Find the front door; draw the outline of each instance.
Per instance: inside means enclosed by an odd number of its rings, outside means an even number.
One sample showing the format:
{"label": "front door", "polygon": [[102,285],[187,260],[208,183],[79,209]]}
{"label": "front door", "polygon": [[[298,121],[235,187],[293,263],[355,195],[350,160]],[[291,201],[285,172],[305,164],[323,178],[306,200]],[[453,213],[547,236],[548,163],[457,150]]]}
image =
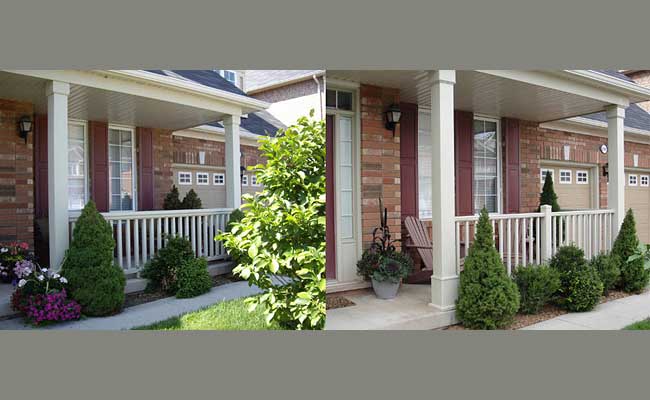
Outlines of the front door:
{"label": "front door", "polygon": [[327,115],[326,120],[326,279],[336,279],[336,255],[335,206],[335,185],[334,178],[335,174],[334,157],[334,115]]}

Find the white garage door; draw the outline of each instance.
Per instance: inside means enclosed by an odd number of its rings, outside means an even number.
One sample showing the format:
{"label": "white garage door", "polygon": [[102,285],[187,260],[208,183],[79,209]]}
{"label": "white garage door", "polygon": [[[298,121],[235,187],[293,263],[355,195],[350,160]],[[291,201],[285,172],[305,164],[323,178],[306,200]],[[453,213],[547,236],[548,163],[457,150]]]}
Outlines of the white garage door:
{"label": "white garage door", "polygon": [[650,172],[640,172],[626,171],[625,202],[626,210],[630,208],[633,210],[636,224],[637,234],[641,242],[646,243],[650,243]]}
{"label": "white garage door", "polygon": [[558,202],[562,211],[591,209],[596,207],[593,200],[593,188],[594,182],[592,170],[588,168],[556,166],[545,166],[543,165],[540,170],[540,191],[543,186],[545,177],[547,171],[551,171],[554,184],[554,189],[558,197]]}

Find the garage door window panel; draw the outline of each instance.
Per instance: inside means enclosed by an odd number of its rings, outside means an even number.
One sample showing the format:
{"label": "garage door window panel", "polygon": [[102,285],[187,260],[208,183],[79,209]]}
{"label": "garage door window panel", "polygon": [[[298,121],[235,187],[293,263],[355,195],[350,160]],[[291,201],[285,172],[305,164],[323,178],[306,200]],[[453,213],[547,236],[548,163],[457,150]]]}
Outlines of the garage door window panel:
{"label": "garage door window panel", "polygon": [[560,170],[559,177],[560,175],[560,184],[571,184],[572,182],[572,171],[570,170]]}

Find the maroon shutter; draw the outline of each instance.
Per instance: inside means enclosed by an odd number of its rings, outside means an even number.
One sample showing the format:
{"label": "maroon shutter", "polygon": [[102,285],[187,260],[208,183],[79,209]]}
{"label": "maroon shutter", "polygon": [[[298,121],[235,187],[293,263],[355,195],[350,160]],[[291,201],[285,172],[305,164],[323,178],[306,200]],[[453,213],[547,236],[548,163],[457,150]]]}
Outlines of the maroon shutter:
{"label": "maroon shutter", "polygon": [[416,104],[402,103],[400,106],[401,113],[400,124],[400,181],[401,187],[408,190],[401,190],[401,216],[402,222],[407,216],[419,217],[418,206],[418,109]]}
{"label": "maroon shutter", "polygon": [[34,141],[35,189],[35,218],[48,217],[48,143],[47,138],[48,134],[47,123],[47,115],[36,115],[34,121]]}
{"label": "maroon shutter", "polygon": [[138,197],[138,210],[154,210],[154,188],[153,165],[153,132],[151,128],[137,128],[139,149],[138,172],[138,184],[139,188]]}
{"label": "maroon shutter", "polygon": [[471,112],[459,111],[455,111],[455,156],[456,164],[455,168],[456,200],[456,215],[470,215],[474,214],[473,199],[473,115]]}
{"label": "maroon shutter", "polygon": [[502,122],[505,140],[505,170],[506,174],[505,185],[505,213],[516,213],[520,212],[520,170],[519,149],[520,135],[519,120],[514,119],[504,118]]}
{"label": "maroon shutter", "polygon": [[334,167],[334,119],[332,115],[327,115],[326,120],[326,279],[336,279],[335,238],[335,207],[334,200],[335,196]]}
{"label": "maroon shutter", "polygon": [[89,121],[89,127],[91,142],[91,184],[91,198],[96,204],[98,211],[103,212],[109,211],[109,181],[108,148],[108,126],[107,122]]}

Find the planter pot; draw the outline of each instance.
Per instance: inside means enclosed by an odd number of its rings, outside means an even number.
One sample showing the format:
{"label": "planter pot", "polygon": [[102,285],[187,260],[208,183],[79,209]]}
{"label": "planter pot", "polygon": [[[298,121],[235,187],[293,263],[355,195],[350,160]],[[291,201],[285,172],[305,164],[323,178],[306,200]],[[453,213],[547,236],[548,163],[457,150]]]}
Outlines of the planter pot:
{"label": "planter pot", "polygon": [[394,283],[390,281],[377,281],[372,277],[372,283],[373,289],[377,297],[381,299],[391,299],[396,297],[398,291],[400,286],[401,282]]}

